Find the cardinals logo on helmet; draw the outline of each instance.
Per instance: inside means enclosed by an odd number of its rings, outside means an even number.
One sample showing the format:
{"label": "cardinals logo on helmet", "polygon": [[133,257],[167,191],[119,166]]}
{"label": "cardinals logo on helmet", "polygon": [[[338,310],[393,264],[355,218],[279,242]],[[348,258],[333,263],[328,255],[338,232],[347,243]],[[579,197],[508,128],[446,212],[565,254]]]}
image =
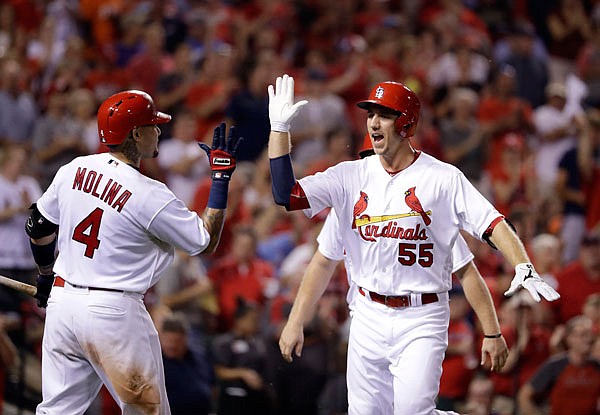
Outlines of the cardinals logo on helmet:
{"label": "cardinals logo on helmet", "polygon": [[383,97],[384,93],[384,88],[380,86],[376,89],[375,94],[375,98],[380,99]]}

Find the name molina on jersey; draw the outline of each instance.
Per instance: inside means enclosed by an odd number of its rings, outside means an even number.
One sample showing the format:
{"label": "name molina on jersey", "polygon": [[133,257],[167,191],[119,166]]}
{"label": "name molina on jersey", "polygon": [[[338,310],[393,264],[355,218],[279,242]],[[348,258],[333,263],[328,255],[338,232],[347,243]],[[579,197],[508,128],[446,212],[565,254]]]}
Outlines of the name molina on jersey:
{"label": "name molina on jersey", "polygon": [[111,179],[102,184],[103,174],[99,174],[93,170],[88,170],[79,166],[74,178],[73,189],[82,191],[98,198],[113,208],[120,212],[132,195],[130,191],[122,188],[122,185]]}

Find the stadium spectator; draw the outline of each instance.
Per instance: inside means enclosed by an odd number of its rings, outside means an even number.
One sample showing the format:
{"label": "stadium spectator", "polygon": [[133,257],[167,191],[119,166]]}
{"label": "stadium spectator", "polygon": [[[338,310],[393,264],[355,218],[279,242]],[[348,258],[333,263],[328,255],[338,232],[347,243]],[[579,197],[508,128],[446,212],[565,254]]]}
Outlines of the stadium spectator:
{"label": "stadium spectator", "polygon": [[563,324],[571,318],[580,314],[586,297],[591,293],[600,292],[600,236],[593,233],[589,233],[583,238],[580,249],[578,259],[564,266],[556,275],[556,279],[558,283],[557,289],[561,294],[561,298],[556,301],[552,306],[557,324]]}
{"label": "stadium spectator", "polygon": [[214,339],[213,344],[213,352],[215,363],[215,373],[218,380],[218,402],[217,415],[237,415],[242,413],[250,415],[267,415],[271,413],[272,403],[268,393],[269,387],[265,381],[267,362],[267,351],[265,342],[259,335],[259,317],[260,313],[258,305],[237,297],[233,318],[233,325],[230,330]]}
{"label": "stadium spectator", "polygon": [[188,111],[182,111],[176,115],[171,138],[160,142],[159,146],[158,165],[164,170],[167,184],[176,196],[191,208],[198,183],[201,179],[206,178],[210,168],[207,158],[198,151],[198,140],[196,120],[193,114]]}
{"label": "stadium spectator", "polygon": [[521,413],[531,415],[544,414],[543,405],[547,402],[549,406],[549,414],[553,415],[566,414],[593,415],[597,413],[597,407],[600,396],[600,366],[598,362],[590,359],[590,354],[594,339],[591,320],[583,316],[576,316],[567,321],[565,336],[568,351],[548,359],[521,388],[519,392],[518,402]]}
{"label": "stadium spectator", "polygon": [[176,313],[163,320],[159,335],[162,352],[166,387],[172,415],[207,415],[211,412],[212,392],[214,377],[212,363],[208,356],[208,350],[203,354],[194,353],[189,349],[188,335],[189,329],[187,319],[181,314]]}
{"label": "stadium spectator", "polygon": [[265,303],[266,298],[265,293],[268,283],[274,276],[274,270],[272,265],[256,256],[257,242],[258,244],[256,233],[251,226],[242,226],[235,229],[230,253],[215,262],[208,270],[208,274],[213,284],[218,300],[220,312],[220,330],[225,331],[231,329],[233,325],[235,312],[238,305],[238,298],[261,305]]}

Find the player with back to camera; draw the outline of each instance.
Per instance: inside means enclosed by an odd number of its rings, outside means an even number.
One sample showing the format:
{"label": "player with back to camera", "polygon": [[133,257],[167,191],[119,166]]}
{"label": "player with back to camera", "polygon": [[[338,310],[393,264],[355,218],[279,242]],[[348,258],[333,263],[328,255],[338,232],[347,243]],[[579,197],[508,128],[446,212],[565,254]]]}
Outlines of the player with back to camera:
{"label": "player with back to camera", "polygon": [[[540,294],[551,302],[560,296],[536,273],[519,238],[503,217],[474,187],[457,168],[414,149],[409,142],[418,124],[420,102],[412,90],[397,82],[384,82],[375,86],[367,100],[359,102],[358,106],[367,110],[367,128],[376,155],[362,160],[342,162],[322,172],[295,181],[290,156],[290,122],[306,101],[294,102],[294,79],[284,74],[268,87],[270,120],[269,155],[275,202],[291,210],[302,209],[310,217],[327,207],[333,206],[348,258],[352,265],[351,277],[358,290],[350,331],[347,371],[349,414],[358,415],[378,414],[411,415],[444,413],[435,409],[444,352],[447,346],[447,331],[449,320],[448,292],[451,287],[452,249],[461,229],[498,248],[515,268],[515,276],[506,295],[511,295],[521,287],[525,287],[536,301],[541,301]],[[497,333],[483,333],[489,339],[502,336]]]}
{"label": "player with back to camera", "polygon": [[[60,168],[47,190],[33,207],[25,228],[31,239],[32,252],[39,269],[37,298],[39,307],[47,307],[42,354],[42,401],[37,408],[36,414],[83,414],[104,383],[124,414],[170,414],[164,379],[161,351],[157,332],[143,302],[143,295],[155,283],[173,259],[175,247],[191,255],[214,252],[218,244],[225,216],[229,180],[236,166],[235,154],[241,138],[237,139],[232,126],[226,139],[225,123],[215,129],[212,148],[200,143],[209,158],[213,181],[207,208],[201,217],[191,211],[163,184],[138,172],[141,160],[156,157],[158,153],[159,124],[170,122],[171,116],[156,110],[152,97],[143,91],[129,90],[112,95],[103,102],[97,113],[100,141],[109,147],[109,152],[79,157]],[[55,247],[59,253],[55,260]]]}

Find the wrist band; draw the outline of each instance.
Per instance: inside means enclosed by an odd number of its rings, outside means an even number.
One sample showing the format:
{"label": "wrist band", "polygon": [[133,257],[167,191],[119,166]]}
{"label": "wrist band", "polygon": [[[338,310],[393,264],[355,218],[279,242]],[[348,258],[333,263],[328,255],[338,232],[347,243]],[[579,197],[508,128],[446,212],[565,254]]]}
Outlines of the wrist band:
{"label": "wrist band", "polygon": [[485,335],[484,333],[484,338],[486,338],[493,339],[502,337],[502,333],[497,333],[499,334],[491,335]]}
{"label": "wrist band", "polygon": [[228,180],[213,180],[212,183],[209,195],[209,199],[207,205],[207,207],[215,209],[226,209],[227,207],[228,188],[229,182]]}

